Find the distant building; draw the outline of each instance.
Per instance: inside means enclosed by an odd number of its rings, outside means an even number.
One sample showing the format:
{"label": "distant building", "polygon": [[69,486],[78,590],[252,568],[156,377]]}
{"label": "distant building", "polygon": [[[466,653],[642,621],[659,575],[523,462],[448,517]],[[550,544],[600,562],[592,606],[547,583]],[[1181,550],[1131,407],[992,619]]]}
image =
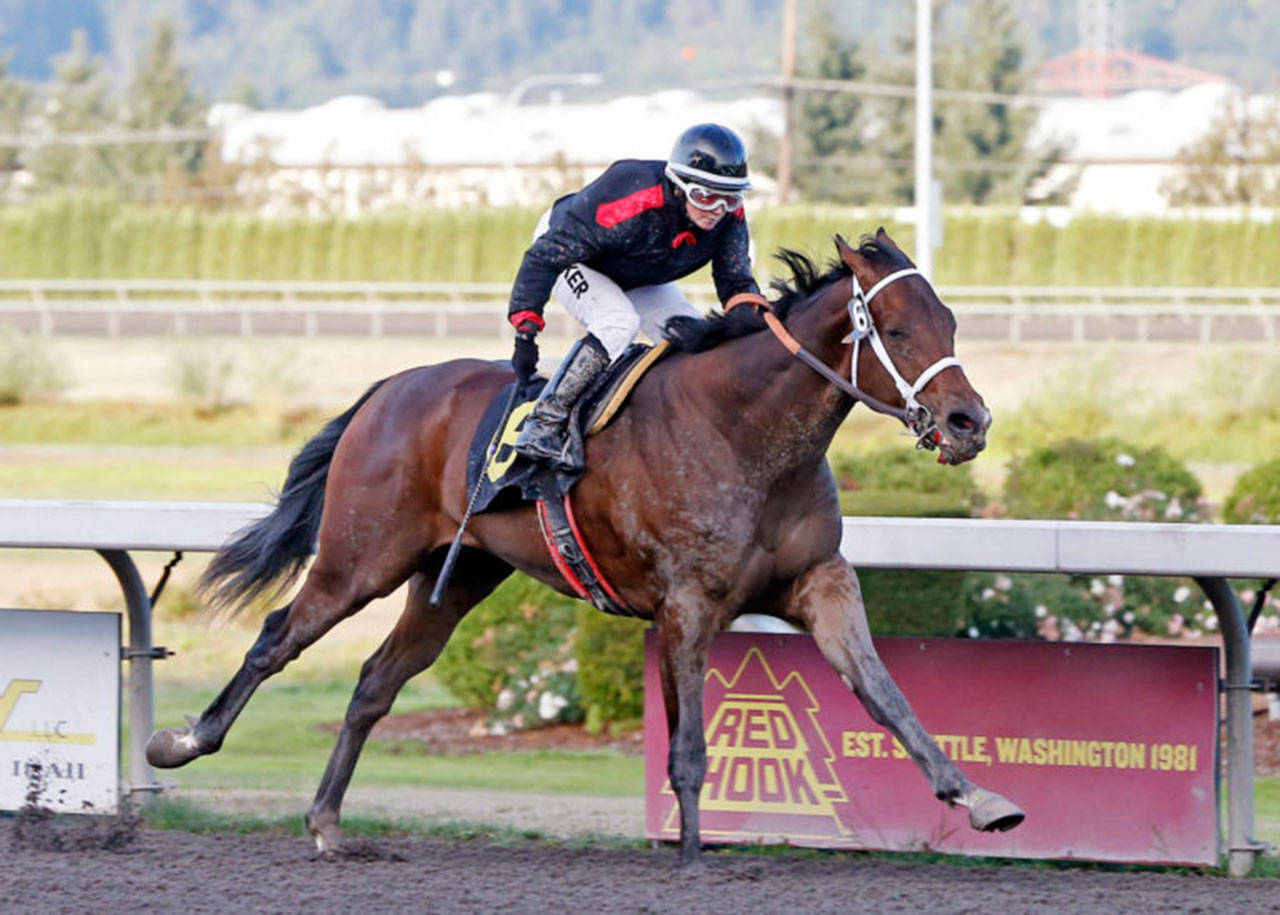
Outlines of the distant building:
{"label": "distant building", "polygon": [[[585,183],[616,158],[665,158],[674,138],[688,125],[709,120],[725,123],[749,140],[761,133],[780,135],[783,120],[780,100],[770,96],[718,102],[681,89],[590,104],[512,104],[496,93],[441,97],[418,108],[389,109],[376,99],[351,95],[297,111],[257,111],[224,103],[211,109],[210,122],[221,134],[222,159],[237,166],[235,193],[267,212],[356,213],[408,206],[541,205]],[[1191,81],[1186,87],[1054,99],[1043,106],[1033,142],[1055,144],[1064,150],[1064,159],[1035,190],[1043,194],[1067,188],[1070,210],[1140,214],[1161,213],[1169,208],[1159,189],[1178,152],[1204,134],[1236,88],[1219,77],[1180,67],[1170,71],[1143,70],[1144,78]],[[1048,69],[1060,88],[1076,85],[1070,67]],[[752,176],[761,202],[769,201],[772,184],[758,172]],[[1108,88],[1125,85],[1114,73]],[[1270,101],[1256,97],[1249,102],[1261,106]]]}

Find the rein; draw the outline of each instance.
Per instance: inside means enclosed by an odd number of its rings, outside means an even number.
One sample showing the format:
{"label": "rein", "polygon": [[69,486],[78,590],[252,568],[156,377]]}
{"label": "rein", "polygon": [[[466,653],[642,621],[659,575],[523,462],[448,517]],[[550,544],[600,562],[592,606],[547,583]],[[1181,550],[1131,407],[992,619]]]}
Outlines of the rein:
{"label": "rein", "polygon": [[[930,450],[938,446],[942,436],[930,412],[916,397],[936,375],[947,368],[962,365],[955,356],[943,357],[925,369],[913,384],[906,381],[896,367],[879,334],[868,305],[876,294],[898,279],[921,274],[917,268],[906,268],[887,275],[864,293],[856,276],[851,274],[851,296],[847,304],[852,330],[846,341],[853,344],[849,377],[847,381],[801,345],[787,329],[764,297],[748,293],[735,296],[727,303],[726,312],[739,304],[750,303],[759,308],[768,327],[789,352],[847,395],[865,404],[874,411],[897,418],[917,437],[916,448]],[[905,408],[893,407],[858,389],[856,377],[860,343],[865,339],[892,380],[905,403]]]}

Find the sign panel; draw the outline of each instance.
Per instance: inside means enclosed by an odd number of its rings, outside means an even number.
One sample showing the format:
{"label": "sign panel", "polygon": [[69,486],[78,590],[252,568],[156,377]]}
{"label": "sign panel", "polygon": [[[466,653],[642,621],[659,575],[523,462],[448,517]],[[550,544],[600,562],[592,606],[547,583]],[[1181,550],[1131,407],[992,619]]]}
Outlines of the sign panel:
{"label": "sign panel", "polygon": [[26,804],[29,796],[42,807],[65,813],[113,813],[117,809],[119,784],[120,617],[116,613],[10,610],[0,610],[0,809],[17,810]]}
{"label": "sign panel", "polygon": [[[701,837],[710,842],[779,842],[828,848],[937,851],[956,854],[1152,863],[1213,864],[1217,862],[1217,653],[1215,648],[900,638],[875,639],[876,648],[923,723],[944,750],[977,785],[1004,795],[1027,811],[1025,823],[1010,832],[990,834],[971,830],[965,810],[935,801],[924,776],[890,732],[874,722],[820,654],[810,636],[725,633],[712,646],[703,705],[709,767],[701,795]],[[652,630],[645,648],[646,837],[679,839],[678,811],[667,775],[667,732]]]}

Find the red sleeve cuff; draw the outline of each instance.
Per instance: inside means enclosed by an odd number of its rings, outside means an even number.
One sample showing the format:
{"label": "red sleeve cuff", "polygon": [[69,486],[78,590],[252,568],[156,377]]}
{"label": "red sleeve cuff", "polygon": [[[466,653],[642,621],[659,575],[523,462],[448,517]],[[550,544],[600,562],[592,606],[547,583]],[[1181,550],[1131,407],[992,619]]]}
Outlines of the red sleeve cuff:
{"label": "red sleeve cuff", "polygon": [[543,330],[545,323],[543,317],[536,312],[531,310],[524,310],[513,313],[509,317],[510,324],[518,330],[526,323],[533,323],[538,331]]}

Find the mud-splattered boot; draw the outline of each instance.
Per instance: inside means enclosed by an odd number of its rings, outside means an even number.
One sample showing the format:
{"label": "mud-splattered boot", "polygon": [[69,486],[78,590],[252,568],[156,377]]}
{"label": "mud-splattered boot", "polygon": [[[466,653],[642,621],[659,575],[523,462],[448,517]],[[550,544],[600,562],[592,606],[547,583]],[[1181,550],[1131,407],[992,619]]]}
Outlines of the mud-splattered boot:
{"label": "mud-splattered boot", "polygon": [[518,453],[532,460],[543,462],[570,470],[579,469],[564,458],[566,428],[570,412],[577,399],[604,370],[611,362],[603,345],[594,335],[588,334],[576,342],[542,392],[533,410],[525,422],[514,447]]}

